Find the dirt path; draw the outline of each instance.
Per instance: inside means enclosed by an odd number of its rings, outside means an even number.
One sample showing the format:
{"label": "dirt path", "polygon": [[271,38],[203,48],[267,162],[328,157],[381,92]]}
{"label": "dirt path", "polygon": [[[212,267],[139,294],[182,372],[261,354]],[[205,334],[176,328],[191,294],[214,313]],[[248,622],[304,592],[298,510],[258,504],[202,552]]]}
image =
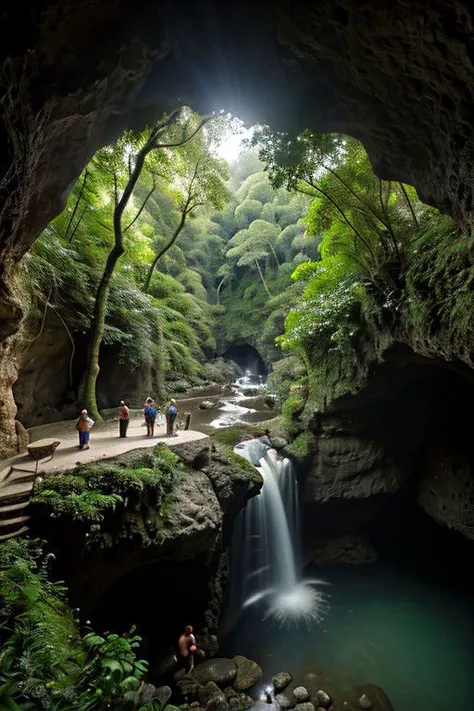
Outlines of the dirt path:
{"label": "dirt path", "polygon": [[[142,416],[135,416],[131,418],[126,439],[118,437],[118,421],[109,421],[93,427],[91,434],[90,449],[82,451],[78,449],[78,435],[75,429],[75,421],[63,421],[29,429],[30,443],[42,439],[53,438],[61,441],[52,460],[44,463],[40,462],[37,473],[58,470],[73,469],[76,465],[99,460],[117,455],[134,449],[150,447],[157,443],[174,444],[202,439],[208,437],[204,433],[192,430],[184,431],[179,430],[177,436],[171,437],[166,437],[164,426],[155,428],[155,434],[153,438],[147,436]],[[7,464],[13,464],[15,468],[28,469],[34,471],[35,465],[28,455],[23,454],[4,462],[0,462],[0,470]]]}

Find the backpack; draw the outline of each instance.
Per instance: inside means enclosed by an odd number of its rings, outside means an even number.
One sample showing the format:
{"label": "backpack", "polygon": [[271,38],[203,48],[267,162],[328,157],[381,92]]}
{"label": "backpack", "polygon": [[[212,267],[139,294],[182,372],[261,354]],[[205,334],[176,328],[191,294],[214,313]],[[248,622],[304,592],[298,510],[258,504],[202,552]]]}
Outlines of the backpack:
{"label": "backpack", "polygon": [[157,413],[156,409],[151,406],[146,406],[144,409],[144,414],[146,419],[155,419],[157,414]]}
{"label": "backpack", "polygon": [[177,415],[177,407],[173,404],[168,407],[168,414],[173,416],[176,415]]}

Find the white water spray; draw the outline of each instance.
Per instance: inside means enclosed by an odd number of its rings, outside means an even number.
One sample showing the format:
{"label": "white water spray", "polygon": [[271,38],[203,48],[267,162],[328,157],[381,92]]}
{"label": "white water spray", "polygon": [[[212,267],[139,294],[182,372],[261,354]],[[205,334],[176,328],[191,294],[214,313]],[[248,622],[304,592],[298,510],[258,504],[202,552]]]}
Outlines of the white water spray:
{"label": "white water spray", "polygon": [[244,608],[261,603],[264,607],[263,619],[272,618],[283,624],[296,624],[302,621],[309,623],[320,620],[324,616],[328,605],[326,597],[316,586],[326,584],[318,580],[304,580],[299,577],[299,519],[298,486],[293,466],[288,459],[280,459],[275,451],[258,440],[252,440],[236,447],[236,452],[250,461],[261,472],[264,483],[260,495],[252,499],[241,514],[237,523],[232,568],[237,585],[233,584],[234,604]]}

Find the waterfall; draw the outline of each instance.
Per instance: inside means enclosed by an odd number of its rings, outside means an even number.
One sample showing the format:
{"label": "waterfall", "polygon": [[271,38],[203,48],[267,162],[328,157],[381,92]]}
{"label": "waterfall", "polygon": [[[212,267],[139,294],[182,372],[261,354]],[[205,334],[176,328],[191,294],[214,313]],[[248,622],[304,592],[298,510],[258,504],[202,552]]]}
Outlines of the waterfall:
{"label": "waterfall", "polygon": [[236,446],[235,452],[252,463],[262,473],[263,485],[261,493],[249,501],[237,519],[234,533],[231,560],[231,605],[234,610],[241,610],[252,605],[261,605],[264,618],[273,617],[282,623],[297,622],[302,619],[308,622],[320,620],[327,607],[326,597],[314,587],[325,582],[317,580],[303,580],[300,575],[300,545],[298,483],[294,467],[288,459],[281,459],[274,450],[259,440],[252,440]]}

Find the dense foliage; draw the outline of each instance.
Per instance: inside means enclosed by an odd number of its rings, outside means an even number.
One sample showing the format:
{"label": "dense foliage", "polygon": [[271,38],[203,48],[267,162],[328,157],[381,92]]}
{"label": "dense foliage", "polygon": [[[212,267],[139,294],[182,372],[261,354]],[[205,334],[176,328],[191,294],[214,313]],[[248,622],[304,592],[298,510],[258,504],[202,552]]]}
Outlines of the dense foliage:
{"label": "dense foliage", "polygon": [[148,663],[135,657],[141,639],[133,634],[121,636],[114,634],[98,635],[91,632],[83,634],[66,601],[66,588],[60,583],[52,582],[48,571],[51,555],[44,555],[40,542],[27,540],[11,540],[0,544],[0,635],[1,639],[0,662],[0,708],[11,711],[102,711],[111,707],[125,711],[161,711],[161,706],[153,697],[144,681]]}
{"label": "dense foliage", "polygon": [[262,129],[255,137],[275,187],[285,185],[290,189],[313,198],[305,221],[307,233],[319,241],[320,260],[303,262],[291,276],[304,290],[286,320],[284,333],[277,341],[300,358],[307,370],[311,407],[324,407],[334,398],[357,389],[363,382],[370,364],[381,358],[385,350],[395,341],[406,343],[423,355],[463,360],[472,365],[473,351],[473,294],[472,239],[459,231],[450,219],[421,203],[412,188],[398,183],[383,182],[374,175],[365,152],[356,141],[340,136],[318,136],[307,131],[296,139]]}

